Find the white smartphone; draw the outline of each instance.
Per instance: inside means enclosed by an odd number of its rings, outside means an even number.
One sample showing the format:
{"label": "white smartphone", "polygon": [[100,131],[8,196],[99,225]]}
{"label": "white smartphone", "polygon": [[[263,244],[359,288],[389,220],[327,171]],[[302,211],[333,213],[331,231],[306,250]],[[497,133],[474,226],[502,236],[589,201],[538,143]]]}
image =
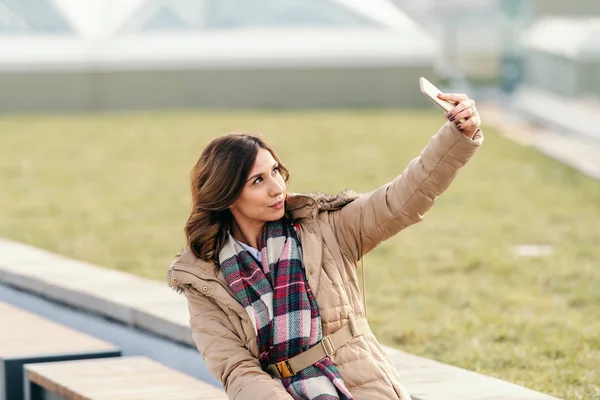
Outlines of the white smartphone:
{"label": "white smartphone", "polygon": [[454,108],[455,104],[441,99],[436,96],[443,93],[440,90],[425,78],[421,77],[419,81],[420,85],[420,89],[423,94],[440,107],[446,112],[448,112]]}

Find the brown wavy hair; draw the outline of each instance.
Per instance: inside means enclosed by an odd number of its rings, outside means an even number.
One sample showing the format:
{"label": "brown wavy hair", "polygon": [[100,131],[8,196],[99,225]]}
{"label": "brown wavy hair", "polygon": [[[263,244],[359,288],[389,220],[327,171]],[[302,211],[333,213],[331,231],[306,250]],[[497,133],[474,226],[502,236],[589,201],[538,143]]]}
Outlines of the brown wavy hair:
{"label": "brown wavy hair", "polygon": [[227,238],[228,233],[233,218],[229,208],[237,199],[240,195],[253,166],[258,152],[261,148],[269,151],[273,157],[279,164],[280,172],[287,183],[289,178],[289,171],[283,166],[275,152],[259,135],[240,133],[232,133],[217,138],[208,144],[190,173],[192,200],[192,209],[185,226],[188,248],[199,258],[205,261],[218,264],[218,255]]}

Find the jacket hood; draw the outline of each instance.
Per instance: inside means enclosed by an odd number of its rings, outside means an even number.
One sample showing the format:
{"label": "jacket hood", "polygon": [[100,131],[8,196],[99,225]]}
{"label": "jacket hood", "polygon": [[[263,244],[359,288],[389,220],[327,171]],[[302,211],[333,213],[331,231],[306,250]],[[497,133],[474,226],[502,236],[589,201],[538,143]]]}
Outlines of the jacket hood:
{"label": "jacket hood", "polygon": [[[333,195],[320,192],[316,192],[304,194],[289,193],[286,199],[286,211],[289,217],[294,220],[298,220],[306,218],[315,218],[319,212],[325,212],[338,210],[350,203],[360,196],[357,192],[347,189]],[[169,269],[167,277],[169,286],[179,292],[183,292],[188,286],[179,280],[173,279],[172,275],[174,266],[178,265],[185,265],[187,269],[192,268],[208,273],[214,274],[215,269],[213,264],[197,258],[194,253],[187,248],[184,248],[178,258],[174,260]]]}

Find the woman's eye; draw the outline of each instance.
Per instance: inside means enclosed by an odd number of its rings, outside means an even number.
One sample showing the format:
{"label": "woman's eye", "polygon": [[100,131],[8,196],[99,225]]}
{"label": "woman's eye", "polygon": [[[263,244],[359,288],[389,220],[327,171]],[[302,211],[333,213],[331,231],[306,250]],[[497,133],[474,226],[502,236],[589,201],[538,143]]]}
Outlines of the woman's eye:
{"label": "woman's eye", "polygon": [[253,184],[257,184],[261,182],[262,182],[262,177],[261,179],[260,177],[256,179],[253,183]]}
{"label": "woman's eye", "polygon": [[279,173],[280,170],[279,167],[275,167],[273,170],[273,174],[278,173]]}

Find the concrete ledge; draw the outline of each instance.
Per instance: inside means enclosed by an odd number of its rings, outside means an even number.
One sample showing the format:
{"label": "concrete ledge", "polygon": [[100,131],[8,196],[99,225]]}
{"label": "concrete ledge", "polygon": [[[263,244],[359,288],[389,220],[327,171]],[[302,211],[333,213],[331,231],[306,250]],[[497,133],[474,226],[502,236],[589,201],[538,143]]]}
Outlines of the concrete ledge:
{"label": "concrete ledge", "polygon": [[188,324],[189,317],[185,298],[172,290],[166,284],[119,271],[105,269],[88,263],[70,259],[23,244],[0,239],[0,282],[32,293],[45,298],[118,321],[130,326],[149,331],[183,343],[193,344]]}
{"label": "concrete ledge", "polygon": [[[148,331],[175,341],[185,343],[195,347],[188,324],[189,317],[185,298],[172,290],[165,284],[118,271],[104,269],[88,263],[76,261],[16,242],[0,239],[0,282],[70,306],[119,321],[127,325]],[[503,381],[390,348],[385,348],[404,381],[416,400],[557,400],[556,398]]]}
{"label": "concrete ledge", "polygon": [[433,360],[403,352],[394,348],[385,347],[402,380],[404,380],[414,400],[524,400],[546,400],[557,399],[548,395],[525,388],[521,386],[457,367],[441,363]]}

